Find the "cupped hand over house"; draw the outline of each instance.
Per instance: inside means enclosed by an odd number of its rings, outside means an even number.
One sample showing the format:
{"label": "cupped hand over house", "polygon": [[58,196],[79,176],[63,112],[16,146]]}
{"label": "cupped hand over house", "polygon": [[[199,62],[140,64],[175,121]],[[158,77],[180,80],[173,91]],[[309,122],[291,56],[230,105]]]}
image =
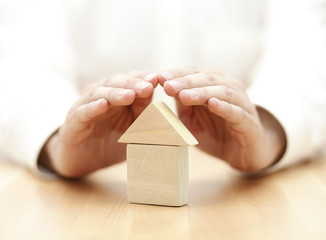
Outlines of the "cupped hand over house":
{"label": "cupped hand over house", "polygon": [[157,80],[153,75],[146,72],[131,72],[126,74],[116,74],[94,84],[88,86],[82,94],[78,101],[73,105],[68,113],[65,121],[57,133],[50,138],[45,147],[47,159],[41,159],[44,165],[52,169],[60,175],[66,177],[80,177],[96,170],[124,160],[125,158],[125,145],[116,142],[122,134],[146,107],[151,101],[153,90],[158,84]]}
{"label": "cupped hand over house", "polygon": [[158,80],[168,95],[176,98],[179,117],[187,127],[195,136],[199,143],[198,147],[207,152],[227,162],[236,169],[246,172],[254,172],[259,171],[271,165],[279,159],[285,150],[285,135],[281,126],[275,118],[267,111],[256,107],[250,100],[246,92],[246,88],[241,82],[234,80],[228,78],[218,71],[205,71],[195,68],[180,68],[164,72],[158,75]]}

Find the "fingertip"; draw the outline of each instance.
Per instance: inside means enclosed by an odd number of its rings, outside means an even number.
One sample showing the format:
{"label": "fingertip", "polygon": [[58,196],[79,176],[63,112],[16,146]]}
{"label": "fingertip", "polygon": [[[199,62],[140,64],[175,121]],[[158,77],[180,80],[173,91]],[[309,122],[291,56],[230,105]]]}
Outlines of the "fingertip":
{"label": "fingertip", "polygon": [[154,90],[154,88],[152,84],[151,84],[145,88],[141,91],[142,92],[138,94],[138,97],[142,98],[146,98],[152,95]]}
{"label": "fingertip", "polygon": [[172,96],[177,96],[178,92],[179,92],[173,84],[173,83],[170,82],[172,81],[166,81],[166,83],[165,81],[163,85],[164,91],[165,91],[167,95]]}
{"label": "fingertip", "polygon": [[211,97],[208,101],[208,106],[209,106],[213,107],[218,105],[218,100],[217,99],[212,97],[212,99]]}
{"label": "fingertip", "polygon": [[93,120],[95,118],[106,112],[108,108],[108,104],[109,105],[106,99],[102,98],[97,100],[96,100],[80,106],[78,107],[76,113],[78,114],[74,114],[75,118],[79,123],[86,123]]}
{"label": "fingertip", "polygon": [[227,102],[215,98],[211,98],[208,102],[208,109],[213,113],[220,117],[224,118],[225,120],[230,121],[230,117],[233,116],[233,109],[232,105]]}
{"label": "fingertip", "polygon": [[165,81],[166,83],[166,79],[165,78],[160,75],[162,74],[159,74],[158,77],[158,82],[163,88]]}
{"label": "fingertip", "polygon": [[94,102],[90,103],[89,110],[90,108],[90,115],[93,117],[95,117],[100,115],[107,111],[109,105],[107,100],[103,98],[100,99]]}
{"label": "fingertip", "polygon": [[148,75],[143,79],[145,80],[153,85],[153,88],[157,87],[157,86],[159,82],[158,78],[158,74],[157,74],[152,73]]}
{"label": "fingertip", "polygon": [[134,88],[136,93],[138,97],[143,98],[149,97],[153,92],[154,87],[151,83],[144,81],[143,81],[136,83],[136,84]]}
{"label": "fingertip", "polygon": [[223,104],[218,99],[214,98],[210,98],[207,103],[208,107],[209,110],[214,113],[218,115],[219,115],[220,110]]}
{"label": "fingertip", "polygon": [[161,86],[163,87],[165,82],[168,80],[170,80],[174,78],[173,74],[169,72],[161,72],[158,76],[158,80]]}
{"label": "fingertip", "polygon": [[100,98],[100,99],[96,101],[96,104],[101,107],[107,106],[108,105],[108,101],[106,99],[102,98]]}
{"label": "fingertip", "polygon": [[146,98],[152,95],[154,90],[154,86],[150,83],[146,82],[140,82],[135,85],[136,92],[136,96],[140,98]]}
{"label": "fingertip", "polygon": [[123,101],[124,99],[124,102],[121,102],[125,105],[129,105],[133,103],[136,97],[136,93],[132,90],[129,90],[129,91],[125,93],[124,97]]}
{"label": "fingertip", "polygon": [[153,88],[156,88],[157,87],[159,82],[158,77],[157,75],[149,81],[153,86]]}
{"label": "fingertip", "polygon": [[130,89],[122,89],[124,90],[120,90],[111,100],[110,103],[113,105],[128,105],[132,104],[135,99],[136,95],[135,91],[134,91]]}
{"label": "fingertip", "polygon": [[106,111],[108,108],[109,104],[107,100],[103,98],[102,98],[98,100],[97,99],[96,104],[97,108],[103,111]]}
{"label": "fingertip", "polygon": [[147,75],[144,79],[144,80],[149,81],[155,77],[157,75],[153,73],[151,73]]}
{"label": "fingertip", "polygon": [[187,105],[194,105],[198,104],[199,98],[199,93],[192,89],[186,89],[181,91],[180,90],[178,97],[182,104]]}

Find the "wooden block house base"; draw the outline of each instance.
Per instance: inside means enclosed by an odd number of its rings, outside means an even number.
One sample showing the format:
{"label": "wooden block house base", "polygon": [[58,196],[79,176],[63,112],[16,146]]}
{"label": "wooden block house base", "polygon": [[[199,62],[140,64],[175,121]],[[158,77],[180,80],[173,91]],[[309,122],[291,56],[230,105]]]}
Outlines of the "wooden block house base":
{"label": "wooden block house base", "polygon": [[180,206],[188,204],[188,183],[189,179],[188,156],[188,146],[173,146],[157,145],[135,144],[127,144],[127,164],[128,186],[128,202],[135,203],[170,206]]}

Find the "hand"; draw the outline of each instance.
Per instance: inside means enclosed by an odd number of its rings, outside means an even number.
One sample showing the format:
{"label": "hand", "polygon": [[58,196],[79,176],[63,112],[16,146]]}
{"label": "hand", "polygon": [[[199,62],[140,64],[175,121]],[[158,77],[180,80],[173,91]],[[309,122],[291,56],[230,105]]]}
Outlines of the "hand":
{"label": "hand", "polygon": [[113,75],[106,79],[98,82],[92,85],[88,86],[80,98],[71,108],[64,123],[56,134],[50,138],[45,148],[49,161],[47,165],[60,175],[67,177],[79,177],[113,164],[125,160],[126,154],[126,144],[117,143],[118,139],[123,133],[145,108],[150,103],[153,90],[158,83],[154,75],[143,72],[129,72],[131,73]]}
{"label": "hand", "polygon": [[204,71],[194,68],[181,68],[162,73],[158,76],[158,80],[168,95],[176,98],[179,117],[187,127],[195,136],[199,143],[198,147],[207,152],[227,162],[236,169],[246,172],[255,172],[263,169],[275,163],[281,156],[285,150],[285,135],[281,126],[273,116],[266,111],[258,108],[250,102],[244,86],[241,82],[229,79],[219,72],[213,71]]}

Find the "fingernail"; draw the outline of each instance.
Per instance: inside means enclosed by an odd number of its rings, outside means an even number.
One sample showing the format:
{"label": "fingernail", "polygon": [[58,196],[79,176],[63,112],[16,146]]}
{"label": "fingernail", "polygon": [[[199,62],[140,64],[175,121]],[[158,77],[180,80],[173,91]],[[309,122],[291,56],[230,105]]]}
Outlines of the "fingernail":
{"label": "fingernail", "polygon": [[184,94],[185,93],[191,97],[192,98],[197,98],[199,96],[198,92],[197,92],[194,90],[188,89],[190,90],[184,90]]}
{"label": "fingernail", "polygon": [[139,82],[135,84],[135,90],[138,91],[136,90],[140,91],[147,87],[151,85],[150,83],[143,81],[141,82]]}
{"label": "fingernail", "polygon": [[167,80],[173,79],[174,77],[171,73],[167,72],[161,72],[163,73],[159,73]]}
{"label": "fingernail", "polygon": [[172,80],[165,82],[168,84],[173,88],[174,88],[175,91],[180,91],[182,88],[181,84],[180,83],[180,82]]}
{"label": "fingernail", "polygon": [[107,100],[103,98],[101,98],[97,100],[96,103],[97,104],[99,105],[103,103],[107,102]]}
{"label": "fingernail", "polygon": [[155,77],[157,75],[153,73],[150,74],[148,74],[144,79],[144,80],[149,81]]}
{"label": "fingernail", "polygon": [[128,93],[131,93],[129,92],[133,90],[130,89],[123,89],[119,91],[118,94],[120,96],[122,96]]}

